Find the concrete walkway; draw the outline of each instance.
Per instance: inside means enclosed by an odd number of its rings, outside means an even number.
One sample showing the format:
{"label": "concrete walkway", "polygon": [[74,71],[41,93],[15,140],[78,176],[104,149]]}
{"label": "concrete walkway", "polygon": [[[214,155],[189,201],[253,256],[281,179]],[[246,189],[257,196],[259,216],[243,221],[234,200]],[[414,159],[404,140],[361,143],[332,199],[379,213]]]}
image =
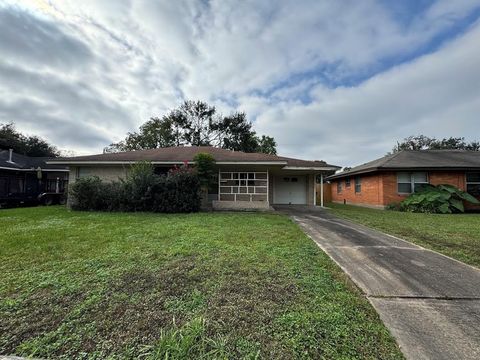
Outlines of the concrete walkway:
{"label": "concrete walkway", "polygon": [[348,275],[359,288],[363,291],[395,338],[408,359],[480,359],[480,270],[450,258],[400,239],[336,217],[322,209],[292,206],[275,206],[276,210],[290,215],[301,227]]}

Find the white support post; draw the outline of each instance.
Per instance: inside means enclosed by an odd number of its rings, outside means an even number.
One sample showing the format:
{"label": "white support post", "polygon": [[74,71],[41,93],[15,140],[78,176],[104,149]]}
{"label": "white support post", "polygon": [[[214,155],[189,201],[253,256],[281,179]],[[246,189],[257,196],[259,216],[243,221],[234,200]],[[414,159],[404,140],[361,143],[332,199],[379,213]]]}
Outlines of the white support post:
{"label": "white support post", "polygon": [[220,192],[221,184],[221,172],[219,167],[218,174],[218,196],[217,200],[220,201],[221,199],[221,190]]}
{"label": "white support post", "polygon": [[323,188],[324,190],[323,183],[323,173],[321,173],[320,178],[321,182],[319,183],[321,184],[320,189],[321,192],[320,197],[320,204],[321,202],[320,206],[323,207],[324,207],[324,195],[323,190],[324,192]]}
{"label": "white support post", "polygon": [[270,201],[269,196],[269,171],[267,168],[267,177],[266,181],[267,187],[267,203],[269,204]]}

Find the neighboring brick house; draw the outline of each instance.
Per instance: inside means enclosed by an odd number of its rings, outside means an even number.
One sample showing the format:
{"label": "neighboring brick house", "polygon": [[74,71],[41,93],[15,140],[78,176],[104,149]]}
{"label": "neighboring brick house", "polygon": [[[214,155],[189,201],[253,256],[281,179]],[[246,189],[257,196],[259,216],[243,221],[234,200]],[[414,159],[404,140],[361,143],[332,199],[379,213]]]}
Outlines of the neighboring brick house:
{"label": "neighboring brick house", "polygon": [[171,168],[185,163],[192,164],[195,155],[201,152],[210,154],[215,158],[217,175],[215,179],[215,185],[210,189],[208,197],[214,208],[223,209],[264,209],[273,204],[295,204],[316,205],[316,177],[325,177],[333,173],[341,167],[327,164],[323,161],[310,161],[260,153],[247,153],[206,146],[181,146],[164,148],[116,153],[112,153],[56,159],[50,163],[68,165],[70,170],[70,183],[74,183],[80,177],[95,175],[106,181],[114,181],[126,176],[132,164],[139,161],[150,161],[155,167],[155,171],[160,174],[165,173]]}
{"label": "neighboring brick house", "polygon": [[442,184],[450,184],[475,196],[480,199],[480,152],[476,151],[454,150],[422,150],[418,151],[403,151],[380,158],[343,172],[338,173],[327,178],[332,184],[331,188],[332,202],[361,205],[371,207],[383,208],[388,204],[400,202],[418,188],[425,184],[437,185]]}

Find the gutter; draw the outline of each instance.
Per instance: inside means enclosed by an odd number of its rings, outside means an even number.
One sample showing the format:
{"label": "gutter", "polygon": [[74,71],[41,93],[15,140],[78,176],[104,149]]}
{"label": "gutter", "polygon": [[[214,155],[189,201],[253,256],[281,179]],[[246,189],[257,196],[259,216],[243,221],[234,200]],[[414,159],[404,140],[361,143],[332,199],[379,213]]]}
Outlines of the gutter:
{"label": "gutter", "polygon": [[[132,165],[137,163],[143,160],[129,161],[72,161],[64,160],[66,161],[58,160],[59,161],[52,160],[54,161],[46,161],[46,164],[55,165],[69,165],[73,166],[80,165]],[[215,165],[287,165],[287,161],[218,161]],[[184,161],[150,161],[151,164],[158,165],[181,165],[185,163]],[[194,164],[194,161],[187,161],[188,164]]]}
{"label": "gutter", "polygon": [[290,166],[286,166],[282,168],[282,170],[286,170],[309,171],[334,171],[340,168],[336,167],[302,167]]}
{"label": "gutter", "polygon": [[[38,169],[36,168],[16,168],[4,167],[0,167],[0,170],[4,170],[23,171],[37,171]],[[47,171],[56,172],[69,172],[69,170],[67,169],[46,169],[40,168],[41,171],[44,172],[49,172]]]}

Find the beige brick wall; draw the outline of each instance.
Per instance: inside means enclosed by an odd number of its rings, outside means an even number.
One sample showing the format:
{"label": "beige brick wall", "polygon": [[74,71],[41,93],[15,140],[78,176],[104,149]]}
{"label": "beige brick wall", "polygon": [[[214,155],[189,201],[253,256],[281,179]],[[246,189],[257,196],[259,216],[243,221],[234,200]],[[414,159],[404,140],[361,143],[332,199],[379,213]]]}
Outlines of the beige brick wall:
{"label": "beige brick wall", "polygon": [[69,183],[74,183],[77,179],[81,177],[92,176],[98,176],[101,180],[110,182],[113,181],[117,181],[121,178],[125,178],[128,172],[128,166],[83,166],[79,167],[70,167]]}

